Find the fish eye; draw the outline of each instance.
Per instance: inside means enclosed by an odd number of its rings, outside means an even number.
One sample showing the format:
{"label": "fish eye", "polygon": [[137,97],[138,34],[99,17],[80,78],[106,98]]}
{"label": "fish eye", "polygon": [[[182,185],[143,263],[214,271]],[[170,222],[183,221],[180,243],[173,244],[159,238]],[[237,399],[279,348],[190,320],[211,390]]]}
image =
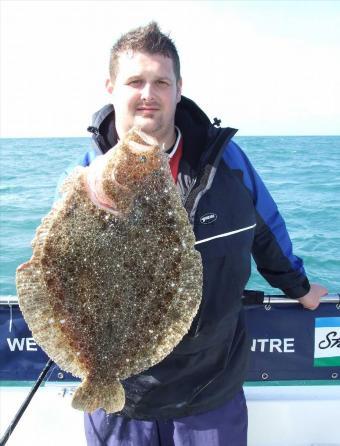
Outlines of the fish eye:
{"label": "fish eye", "polygon": [[140,161],[141,163],[145,163],[147,161],[147,157],[145,155],[141,155],[143,156],[140,156]]}

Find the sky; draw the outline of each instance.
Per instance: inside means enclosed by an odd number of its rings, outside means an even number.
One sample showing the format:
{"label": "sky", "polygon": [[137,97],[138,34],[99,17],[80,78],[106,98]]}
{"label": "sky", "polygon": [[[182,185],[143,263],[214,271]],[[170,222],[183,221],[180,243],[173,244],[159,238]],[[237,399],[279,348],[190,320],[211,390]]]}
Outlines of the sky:
{"label": "sky", "polygon": [[0,0],[1,16],[0,80],[1,84],[0,131],[2,137],[50,137],[87,136],[86,128],[91,122],[91,115],[111,99],[105,89],[110,48],[122,33],[156,19],[163,31],[175,41],[181,60],[183,83],[183,94],[194,100],[212,120],[215,116],[222,120],[222,125],[238,128],[241,135],[340,135],[340,1],[269,0],[265,1],[249,0],[143,1],[93,0],[47,0],[43,1],[19,0]]}

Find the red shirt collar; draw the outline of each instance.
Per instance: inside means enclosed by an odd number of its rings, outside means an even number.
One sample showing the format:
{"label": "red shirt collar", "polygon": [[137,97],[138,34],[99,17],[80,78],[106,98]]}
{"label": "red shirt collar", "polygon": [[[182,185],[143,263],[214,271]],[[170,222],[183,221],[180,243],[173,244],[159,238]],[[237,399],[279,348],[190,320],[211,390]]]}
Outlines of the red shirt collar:
{"label": "red shirt collar", "polygon": [[169,155],[169,163],[172,175],[175,182],[176,184],[177,182],[178,172],[179,168],[179,164],[182,157],[183,151],[183,139],[180,131],[177,126],[176,128],[178,132],[178,134],[177,139],[173,148]]}

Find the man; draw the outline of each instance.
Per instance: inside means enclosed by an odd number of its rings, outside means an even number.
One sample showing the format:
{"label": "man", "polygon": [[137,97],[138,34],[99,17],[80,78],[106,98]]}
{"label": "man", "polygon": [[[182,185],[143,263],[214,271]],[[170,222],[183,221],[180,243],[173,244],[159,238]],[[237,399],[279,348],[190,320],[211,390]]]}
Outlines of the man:
{"label": "man", "polygon": [[[250,260],[253,253],[259,270],[272,286],[282,289],[288,296],[298,299],[306,308],[316,309],[321,296],[327,292],[322,286],[309,284],[300,259],[293,255],[290,240],[283,221],[274,202],[244,153],[232,140],[236,130],[229,128],[220,128],[217,119],[213,125],[196,104],[181,95],[182,83],[179,58],[173,42],[160,31],[156,22],[123,35],[113,47],[110,62],[110,78],[107,82],[107,88],[112,97],[112,104],[95,113],[93,126],[88,129],[93,133],[95,149],[84,157],[83,165],[89,165],[97,155],[104,155],[135,125],[155,138],[169,154],[173,175],[198,242],[196,246],[202,256],[204,278],[202,303],[189,332],[171,354],[160,363],[138,375],[124,381],[127,400],[124,408],[120,414],[106,414],[102,409],[85,415],[86,436],[89,445],[134,445],[139,446],[174,445],[245,446],[247,442],[247,410],[242,387],[245,377],[249,347],[244,324],[241,296],[250,274]],[[89,168],[92,184],[100,184],[100,157]]]}

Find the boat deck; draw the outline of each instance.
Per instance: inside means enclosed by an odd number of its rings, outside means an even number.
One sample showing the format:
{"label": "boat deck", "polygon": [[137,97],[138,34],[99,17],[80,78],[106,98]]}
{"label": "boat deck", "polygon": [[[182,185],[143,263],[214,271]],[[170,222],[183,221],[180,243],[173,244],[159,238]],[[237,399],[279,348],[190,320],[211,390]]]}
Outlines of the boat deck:
{"label": "boat deck", "polygon": [[[249,413],[249,446],[340,446],[339,414],[340,404],[340,385],[306,386],[247,386],[245,388]],[[83,430],[83,413],[71,408],[71,398],[74,384],[67,386],[56,383],[49,383],[39,389],[7,443],[7,446],[20,446],[24,445],[45,446],[87,446]],[[29,391],[30,387],[13,387],[0,387],[0,430],[1,434],[5,431]]]}

